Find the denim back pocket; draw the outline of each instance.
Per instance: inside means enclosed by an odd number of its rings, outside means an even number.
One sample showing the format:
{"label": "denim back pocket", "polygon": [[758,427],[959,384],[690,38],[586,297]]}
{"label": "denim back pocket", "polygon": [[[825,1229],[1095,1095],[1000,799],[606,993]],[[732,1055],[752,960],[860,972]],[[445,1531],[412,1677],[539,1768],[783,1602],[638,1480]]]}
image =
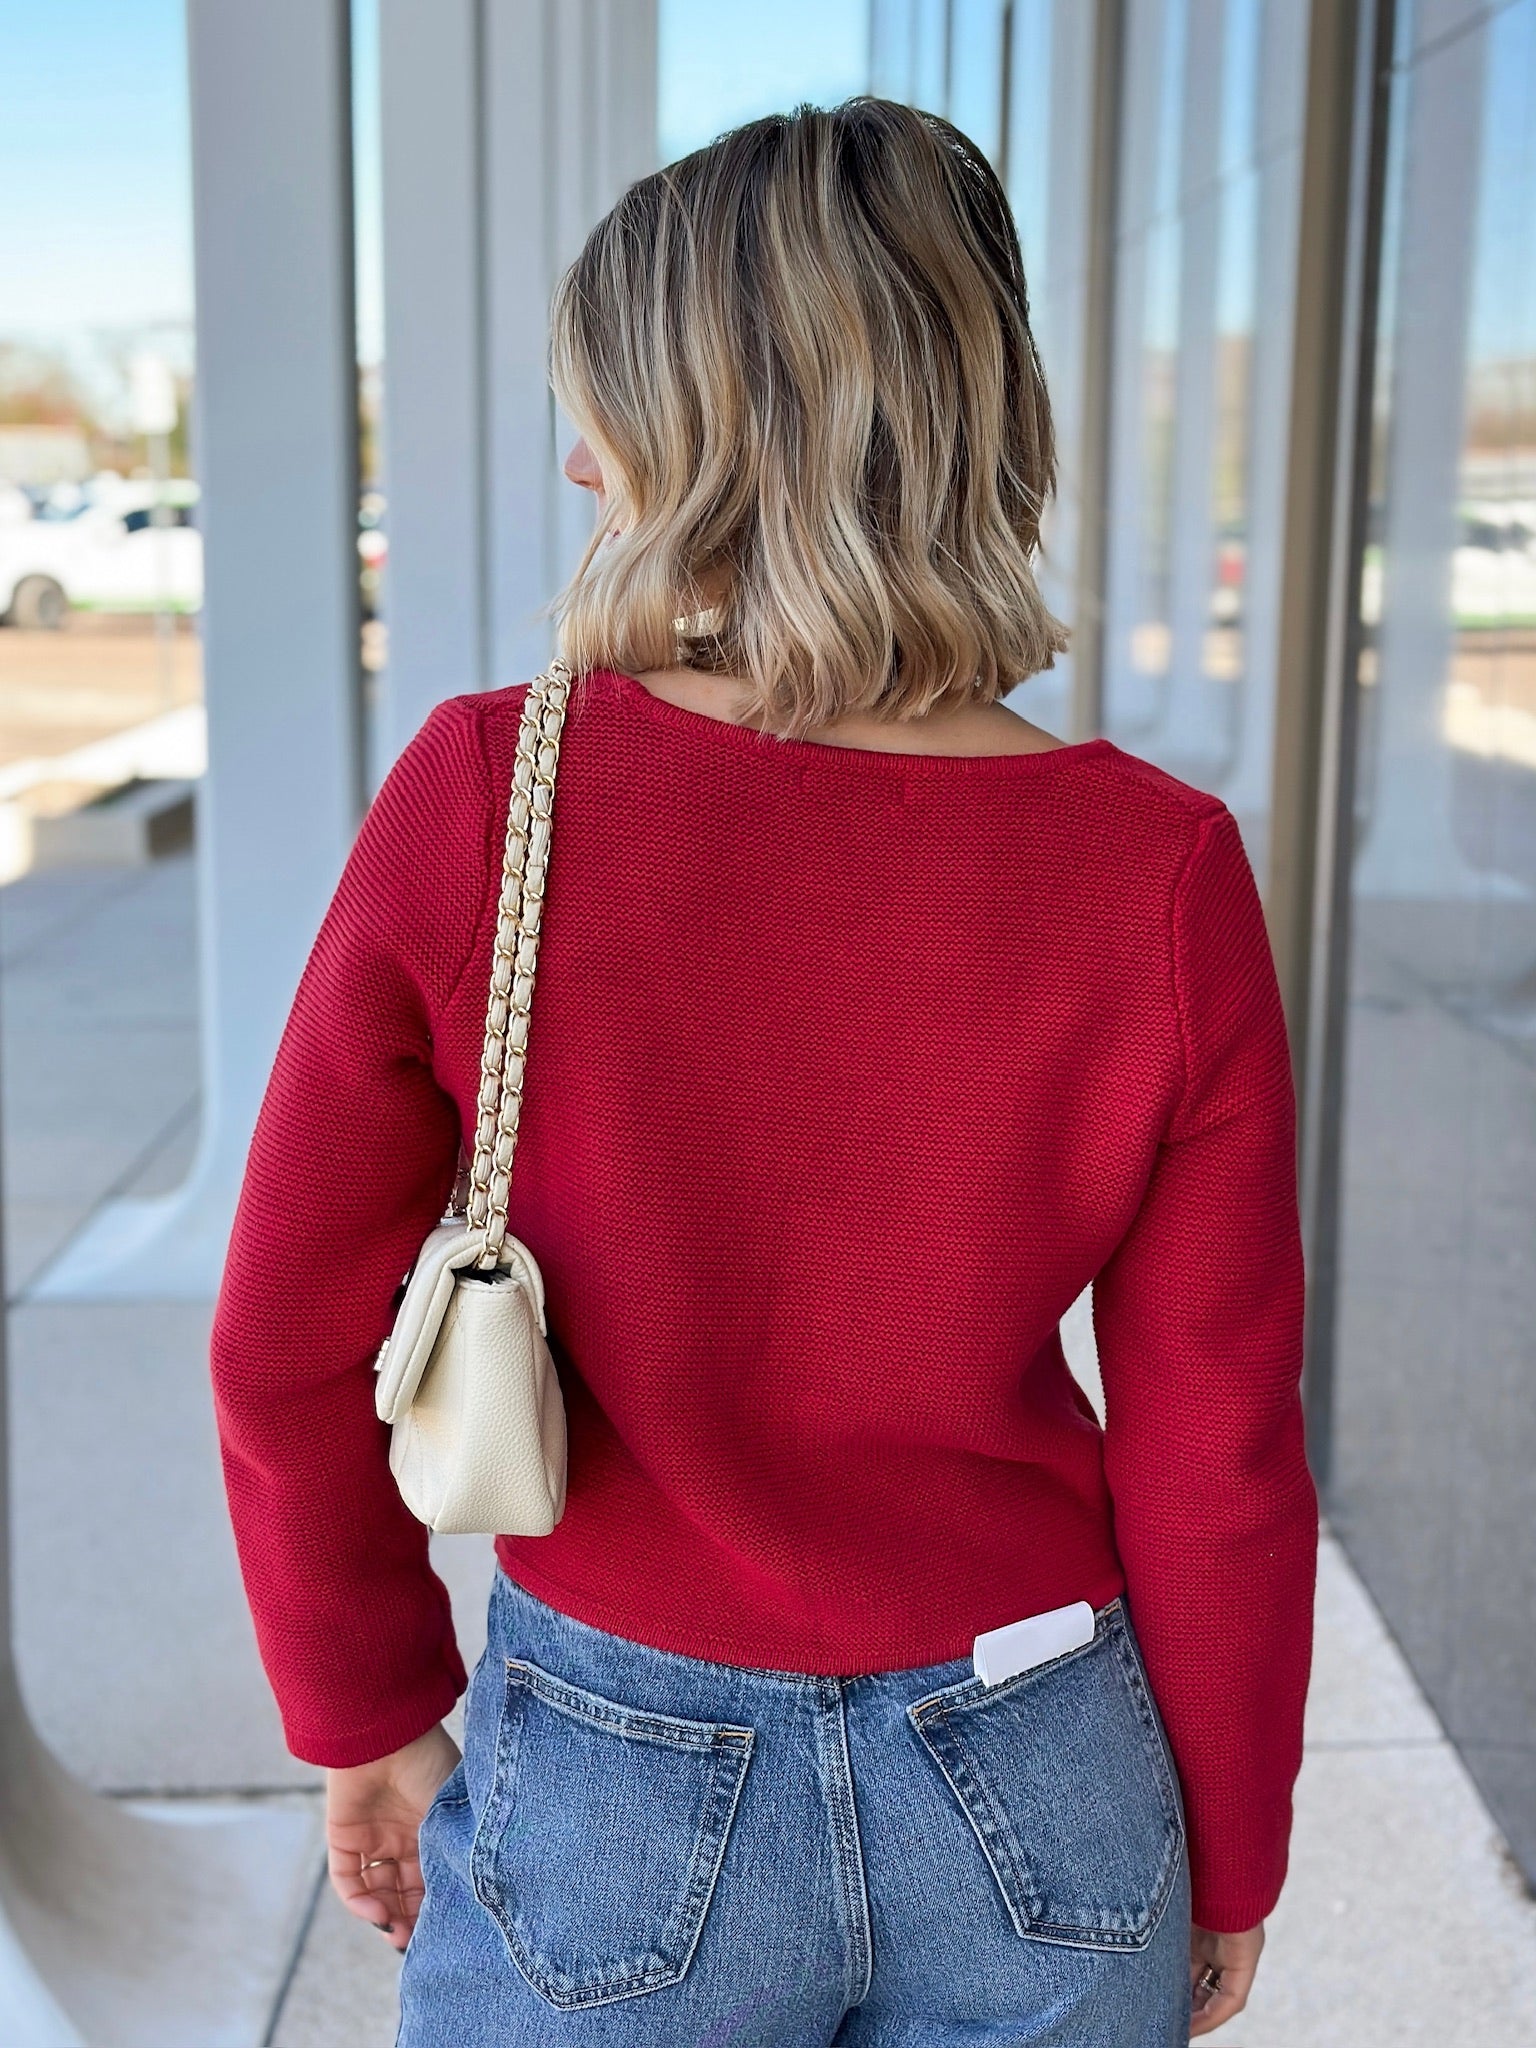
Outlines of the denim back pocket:
{"label": "denim back pocket", "polygon": [[1118,1602],[1102,1617],[1093,1642],[989,1689],[974,1677],[908,1707],[908,1719],[940,1769],[981,1846],[1017,1934],[1092,1949],[1140,1949],[1150,1941],[1175,1882],[1185,1844],[1178,1788],[1137,1650]]}
{"label": "denim back pocket", "polygon": [[508,1659],[493,1781],[471,1850],[471,1876],[477,1898],[499,1927],[512,1958],[530,1985],[555,2007],[572,2011],[676,1984],[688,1969],[710,1902],[755,1738],[749,1728],[687,1720],[617,1704],[551,1675],[523,1659]]}

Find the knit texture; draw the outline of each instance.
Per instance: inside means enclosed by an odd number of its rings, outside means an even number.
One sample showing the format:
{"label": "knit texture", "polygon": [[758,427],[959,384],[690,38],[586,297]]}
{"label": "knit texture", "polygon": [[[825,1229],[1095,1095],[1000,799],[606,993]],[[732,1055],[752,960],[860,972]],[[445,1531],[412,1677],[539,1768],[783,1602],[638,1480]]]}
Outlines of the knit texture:
{"label": "knit texture", "polygon": [[[976,1633],[1067,1602],[1127,1596],[1184,1788],[1198,1922],[1236,1931],[1271,1910],[1283,1879],[1309,1663],[1317,1520],[1298,1403],[1303,1307],[1292,1078],[1278,988],[1253,873],[1226,807],[1102,739],[1042,754],[980,759],[892,755],[767,737],[662,703],[630,678],[598,672],[577,683],[567,718],[510,1224],[540,1260],[569,1424],[568,1506],[550,1537],[497,1539],[501,1565],[534,1595],[590,1624],[673,1652],[778,1670],[849,1675],[968,1656]],[[391,1479],[371,1374],[401,1277],[450,1195],[461,1132],[471,1133],[520,688],[441,704],[395,766],[367,816],[295,996],[254,1137],[214,1323],[211,1358],[229,1501],[262,1654],[296,1755],[335,1766],[371,1761],[431,1727],[465,1686],[445,1592]],[[1108,1423],[1102,1431],[1063,1357],[1059,1319],[1090,1280]]]}

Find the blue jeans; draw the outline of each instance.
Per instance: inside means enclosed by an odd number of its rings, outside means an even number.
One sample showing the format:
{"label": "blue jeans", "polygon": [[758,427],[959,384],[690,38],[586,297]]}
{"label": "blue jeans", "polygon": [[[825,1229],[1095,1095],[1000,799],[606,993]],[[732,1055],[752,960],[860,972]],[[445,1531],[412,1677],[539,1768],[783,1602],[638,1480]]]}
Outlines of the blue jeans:
{"label": "blue jeans", "polygon": [[1093,1642],[988,1690],[963,1660],[842,1680],[735,1667],[640,1646],[560,1614],[497,1571],[487,1645],[466,1697],[466,1753],[427,1814],[421,1834],[426,1899],[404,1958],[399,2048],[876,2048],[938,2048],[994,2042],[1061,2048],[1185,2048],[1189,2031],[1189,1893],[1180,1792],[1123,1602],[1099,1610]]}

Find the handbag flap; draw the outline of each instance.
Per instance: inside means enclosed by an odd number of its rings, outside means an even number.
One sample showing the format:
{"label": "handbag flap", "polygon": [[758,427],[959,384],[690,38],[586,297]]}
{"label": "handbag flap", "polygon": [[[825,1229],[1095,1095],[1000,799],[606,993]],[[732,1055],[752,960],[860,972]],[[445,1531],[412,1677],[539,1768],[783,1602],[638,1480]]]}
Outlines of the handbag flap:
{"label": "handbag flap", "polygon": [[[475,1264],[484,1249],[484,1232],[457,1218],[438,1226],[425,1240],[407,1279],[391,1333],[375,1357],[375,1407],[380,1420],[393,1424],[408,1411],[431,1357],[447,1309],[460,1275]],[[541,1333],[547,1334],[544,1287],[537,1263],[525,1245],[509,1235],[503,1241],[494,1273],[509,1273],[531,1297]]]}

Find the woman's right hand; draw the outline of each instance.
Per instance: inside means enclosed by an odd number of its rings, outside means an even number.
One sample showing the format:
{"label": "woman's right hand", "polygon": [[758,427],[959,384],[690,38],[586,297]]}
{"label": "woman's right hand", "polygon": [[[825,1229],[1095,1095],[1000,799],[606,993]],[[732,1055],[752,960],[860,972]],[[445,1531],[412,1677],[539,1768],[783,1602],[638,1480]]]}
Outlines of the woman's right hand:
{"label": "woman's right hand", "polygon": [[379,1929],[397,1950],[404,1950],[415,1924],[423,1894],[418,1842],[420,1825],[438,1790],[460,1761],[459,1748],[440,1723],[408,1745],[367,1765],[327,1771],[326,1816],[329,1873],[332,1885],[349,1912]]}
{"label": "woman's right hand", "polygon": [[[1196,1926],[1192,1931],[1191,1959],[1192,2015],[1191,2040],[1214,2031],[1243,2009],[1249,1997],[1266,1933],[1262,1922],[1248,1931],[1232,1934],[1212,1932]],[[1219,1987],[1213,1994],[1195,1989],[1202,1972],[1209,1968],[1220,1973]]]}

